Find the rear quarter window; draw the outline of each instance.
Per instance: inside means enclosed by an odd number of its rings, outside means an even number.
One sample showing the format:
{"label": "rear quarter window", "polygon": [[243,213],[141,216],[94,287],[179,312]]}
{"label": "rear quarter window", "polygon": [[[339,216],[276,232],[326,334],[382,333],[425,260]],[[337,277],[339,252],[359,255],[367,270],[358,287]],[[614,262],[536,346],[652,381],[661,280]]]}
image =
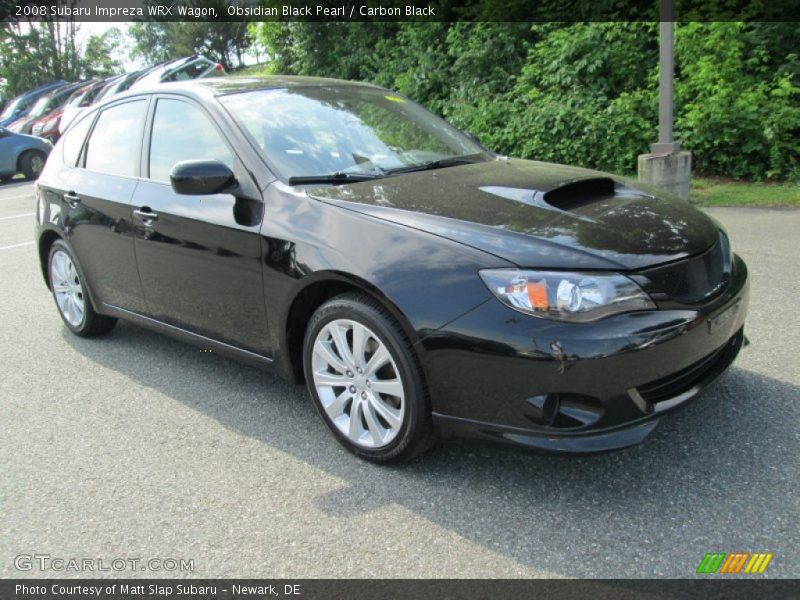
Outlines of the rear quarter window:
{"label": "rear quarter window", "polygon": [[83,145],[90,127],[95,115],[92,113],[81,120],[68,130],[64,136],[62,144],[63,148],[63,161],[66,166],[73,167],[77,165]]}
{"label": "rear quarter window", "polygon": [[133,176],[138,158],[139,143],[147,102],[143,99],[111,106],[101,112],[87,142],[85,167],[89,170],[118,176]]}

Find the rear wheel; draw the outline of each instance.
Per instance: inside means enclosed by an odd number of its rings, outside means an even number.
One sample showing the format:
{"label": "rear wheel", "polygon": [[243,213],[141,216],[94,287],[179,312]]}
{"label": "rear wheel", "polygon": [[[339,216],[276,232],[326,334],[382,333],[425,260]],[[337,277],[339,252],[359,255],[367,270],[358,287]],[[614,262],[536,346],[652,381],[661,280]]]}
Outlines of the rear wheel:
{"label": "rear wheel", "polygon": [[57,308],[62,319],[68,328],[74,333],[83,337],[88,337],[105,334],[111,330],[116,323],[116,319],[96,313],[86,292],[85,279],[71,249],[67,243],[62,240],[57,240],[51,247],[48,263],[50,284]]}
{"label": "rear wheel", "polygon": [[425,450],[431,444],[430,409],[422,377],[410,344],[397,323],[387,311],[371,298],[363,294],[353,293],[336,297],[322,305],[314,314],[307,329],[304,344],[304,369],[308,387],[319,412],[339,442],[356,455],[373,462],[386,463],[407,460]]}
{"label": "rear wheel", "polygon": [[27,180],[34,180],[38,178],[45,165],[46,155],[39,151],[32,150],[24,153],[20,159],[20,169]]}

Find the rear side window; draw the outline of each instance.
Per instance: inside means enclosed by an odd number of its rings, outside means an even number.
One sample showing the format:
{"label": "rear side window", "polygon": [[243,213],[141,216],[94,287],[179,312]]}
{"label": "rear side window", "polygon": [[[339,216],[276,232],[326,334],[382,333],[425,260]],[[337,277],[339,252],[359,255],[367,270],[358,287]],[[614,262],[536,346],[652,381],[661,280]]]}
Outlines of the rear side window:
{"label": "rear side window", "polygon": [[68,131],[64,136],[62,144],[63,146],[63,160],[65,165],[72,167],[76,166],[87,134],[93,120],[93,115],[82,119],[71,128]]}
{"label": "rear side window", "polygon": [[138,159],[138,144],[145,114],[146,100],[138,100],[113,106],[102,111],[89,138],[86,153],[86,168],[90,170],[114,175],[131,176],[135,175],[135,165]]}
{"label": "rear side window", "polygon": [[188,160],[201,160],[216,159],[232,168],[234,160],[233,154],[208,116],[197,106],[179,100],[167,99],[158,99],[153,120],[149,157],[149,179],[165,182],[169,182],[169,175],[174,165],[178,162]]}
{"label": "rear side window", "polygon": [[207,71],[216,67],[216,64],[204,59],[198,59],[178,68],[173,72],[169,73],[164,79],[164,81],[181,81],[198,78]]}

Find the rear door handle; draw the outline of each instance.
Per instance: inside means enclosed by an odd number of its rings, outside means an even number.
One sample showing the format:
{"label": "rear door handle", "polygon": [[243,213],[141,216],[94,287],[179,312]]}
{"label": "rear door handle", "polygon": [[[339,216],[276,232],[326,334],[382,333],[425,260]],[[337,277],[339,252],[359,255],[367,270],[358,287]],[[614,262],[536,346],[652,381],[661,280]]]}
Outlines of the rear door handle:
{"label": "rear door handle", "polygon": [[158,214],[151,211],[150,207],[142,207],[141,209],[137,209],[133,210],[133,214],[143,221],[145,225],[148,225],[154,221],[158,220]]}
{"label": "rear door handle", "polygon": [[68,191],[64,196],[64,200],[74,209],[81,201],[80,197],[73,191]]}

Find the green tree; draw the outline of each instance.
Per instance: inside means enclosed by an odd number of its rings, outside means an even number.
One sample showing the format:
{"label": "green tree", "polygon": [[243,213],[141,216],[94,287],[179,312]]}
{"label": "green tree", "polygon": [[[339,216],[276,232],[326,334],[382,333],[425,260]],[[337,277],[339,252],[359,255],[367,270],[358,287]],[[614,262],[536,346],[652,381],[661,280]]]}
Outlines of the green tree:
{"label": "green tree", "polygon": [[82,63],[83,76],[87,78],[96,78],[107,77],[120,71],[122,66],[117,57],[122,45],[122,33],[116,28],[112,28],[99,35],[93,35],[89,37],[83,50]]}
{"label": "green tree", "polygon": [[190,22],[139,22],[131,24],[127,30],[133,41],[131,56],[150,64],[196,54],[201,54],[221,63],[227,69],[242,65],[244,55],[250,44],[247,23],[239,23],[192,21]]}
{"label": "green tree", "polygon": [[56,79],[76,79],[81,71],[81,62],[76,42],[77,25],[71,20],[48,20],[24,25],[7,23],[0,27],[0,76],[6,80],[6,89],[9,96],[13,96],[42,83]]}

